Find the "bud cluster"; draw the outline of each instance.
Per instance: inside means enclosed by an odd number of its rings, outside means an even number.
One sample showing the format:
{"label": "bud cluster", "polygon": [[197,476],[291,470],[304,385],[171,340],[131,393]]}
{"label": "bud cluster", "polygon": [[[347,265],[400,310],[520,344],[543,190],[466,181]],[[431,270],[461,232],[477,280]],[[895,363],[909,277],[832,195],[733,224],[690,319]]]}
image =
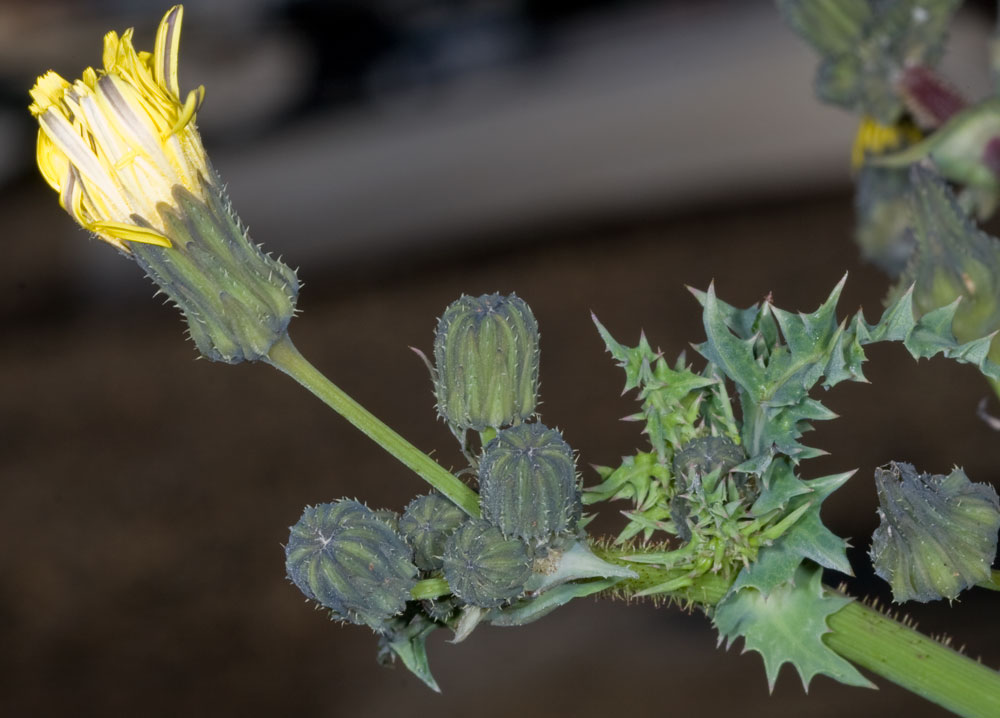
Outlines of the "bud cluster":
{"label": "bud cluster", "polygon": [[[334,619],[367,624],[380,635],[382,661],[397,657],[433,688],[422,643],[434,626],[449,625],[463,638],[481,618],[503,610],[527,596],[529,584],[535,592],[569,579],[551,577],[565,554],[585,566],[573,576],[608,576],[607,570],[625,571],[569,551],[580,534],[581,500],[573,451],[558,431],[531,419],[537,402],[538,370],[538,329],[529,306],[517,297],[494,294],[460,299],[448,307],[436,326],[434,379],[439,413],[457,436],[471,429],[485,432],[486,442],[480,456],[470,457],[470,470],[478,474],[481,517],[471,517],[445,496],[435,493],[414,497],[400,516],[389,510],[372,511],[358,502],[345,499],[308,508],[292,530],[286,550],[287,575],[309,599],[329,609]],[[447,584],[434,594],[422,593],[419,582]]]}

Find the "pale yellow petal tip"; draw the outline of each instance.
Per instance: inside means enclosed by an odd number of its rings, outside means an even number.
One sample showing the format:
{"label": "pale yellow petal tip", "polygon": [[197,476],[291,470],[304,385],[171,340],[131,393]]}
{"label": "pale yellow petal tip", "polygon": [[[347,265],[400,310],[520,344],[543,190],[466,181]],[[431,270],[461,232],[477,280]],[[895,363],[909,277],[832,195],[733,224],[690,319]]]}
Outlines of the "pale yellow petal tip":
{"label": "pale yellow petal tip", "polygon": [[38,78],[34,86],[29,92],[33,102],[28,108],[34,117],[38,117],[50,107],[61,99],[66,90],[70,87],[70,83],[57,73],[50,70]]}
{"label": "pale yellow petal tip", "polygon": [[183,5],[175,5],[167,11],[160,23],[156,36],[153,55],[153,72],[154,78],[158,85],[176,100],[180,100],[180,91],[178,77],[178,58],[181,27],[183,16]]}
{"label": "pale yellow petal tip", "polygon": [[126,248],[123,242],[136,242],[168,248],[172,246],[170,239],[164,235],[152,229],[135,225],[108,221],[98,221],[88,225],[87,229],[97,234],[106,241],[122,248]]}

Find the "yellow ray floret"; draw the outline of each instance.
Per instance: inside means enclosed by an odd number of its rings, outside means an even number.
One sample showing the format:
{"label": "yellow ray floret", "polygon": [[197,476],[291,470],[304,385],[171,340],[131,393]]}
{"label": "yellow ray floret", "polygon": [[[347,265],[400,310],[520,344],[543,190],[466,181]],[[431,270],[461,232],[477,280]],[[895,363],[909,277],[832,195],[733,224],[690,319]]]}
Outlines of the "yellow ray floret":
{"label": "yellow ray floret", "polygon": [[857,171],[862,167],[867,156],[871,155],[875,156],[899,149],[922,140],[922,135],[919,129],[911,123],[905,121],[890,125],[885,125],[880,123],[872,117],[865,115],[861,121],[852,147],[851,160],[852,170]]}
{"label": "yellow ray floret", "polygon": [[87,68],[73,84],[53,71],[45,72],[32,89],[30,110],[40,123],[36,158],[43,177],[59,194],[60,205],[81,225],[123,251],[129,252],[127,242],[139,242],[167,247],[172,246],[156,207],[159,202],[172,203],[172,190],[179,185],[196,195],[202,193],[203,179],[210,177],[207,161],[194,120],[205,94],[202,86],[181,97],[178,81],[177,63],[183,7],[171,7],[159,25],[153,52],[137,52],[132,45],[132,30],[104,35],[103,69]]}

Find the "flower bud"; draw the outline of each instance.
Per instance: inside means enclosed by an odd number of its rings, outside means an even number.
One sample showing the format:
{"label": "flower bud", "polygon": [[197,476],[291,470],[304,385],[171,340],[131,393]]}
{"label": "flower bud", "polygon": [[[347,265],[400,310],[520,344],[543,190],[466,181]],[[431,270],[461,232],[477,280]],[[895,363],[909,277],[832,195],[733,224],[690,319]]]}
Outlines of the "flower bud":
{"label": "flower bud", "polygon": [[202,86],[182,96],[178,81],[178,51],[183,8],[177,5],[168,11],[159,26],[153,52],[137,52],[132,43],[132,30],[104,36],[103,69],[87,68],[73,84],[51,71],[40,77],[30,92],[33,101],[29,109],[39,122],[37,161],[43,177],[58,194],[61,206],[83,227],[132,258],[186,316],[190,334],[202,355],[212,360],[233,363],[264,358],[274,343],[283,338],[294,311],[299,284],[294,271],[259,250],[239,223],[208,160],[194,121],[205,94]]}
{"label": "flower bud", "polygon": [[409,504],[399,522],[399,530],[408,543],[413,547],[415,564],[423,571],[435,571],[441,569],[445,544],[449,536],[463,523],[467,516],[462,510],[449,500],[437,494],[433,493],[418,497]]}
{"label": "flower bud", "polygon": [[356,501],[343,499],[338,501],[306,508],[298,523],[291,527],[289,541],[286,547],[286,569],[288,577],[307,597],[330,609],[336,618],[358,624],[367,624],[377,632],[383,631],[387,620],[403,611],[416,580],[417,570],[412,561],[412,551],[395,531],[372,511]]}
{"label": "flower bud", "polygon": [[[916,312],[922,315],[962,298],[954,316],[952,331],[959,342],[964,343],[984,337],[1000,328],[1000,241],[978,229],[958,204],[952,192],[941,178],[927,169],[916,167],[912,170],[911,220],[917,243],[916,253],[900,280],[897,291],[903,290],[914,284],[913,299]],[[1000,360],[1000,345],[995,340],[989,356],[994,361]]]}
{"label": "flower bud", "polygon": [[920,473],[910,464],[893,462],[886,468],[876,469],[875,478],[880,507],[877,512],[882,522],[874,533],[870,553],[877,574],[891,584],[894,600],[898,602],[913,600],[924,602],[941,598],[953,599],[963,590],[990,577],[997,548],[997,533],[1000,528],[1000,502],[994,489],[988,484],[971,482],[961,469],[955,468],[949,476]]}
{"label": "flower bud", "polygon": [[558,431],[536,422],[503,430],[485,447],[479,468],[480,496],[483,517],[502,531],[505,536],[516,536],[530,543],[548,543],[555,535],[573,533],[580,516],[581,502],[572,450]]}
{"label": "flower bud", "polygon": [[727,473],[733,468],[745,461],[745,453],[730,439],[723,436],[706,436],[689,441],[674,455],[673,468],[675,475],[687,475],[693,471],[700,475],[706,475],[718,469],[721,475]]}
{"label": "flower bud", "polygon": [[528,305],[514,294],[505,297],[497,294],[475,297],[463,296],[448,307],[438,321],[434,345],[437,411],[454,430],[498,428],[523,421],[534,413],[537,400],[539,335],[536,321]]}
{"label": "flower bud", "polygon": [[454,594],[470,605],[485,608],[497,607],[523,593],[524,585],[531,576],[531,559],[524,544],[519,539],[506,539],[498,529],[482,519],[471,519],[456,530],[447,541],[443,562],[444,574]]}

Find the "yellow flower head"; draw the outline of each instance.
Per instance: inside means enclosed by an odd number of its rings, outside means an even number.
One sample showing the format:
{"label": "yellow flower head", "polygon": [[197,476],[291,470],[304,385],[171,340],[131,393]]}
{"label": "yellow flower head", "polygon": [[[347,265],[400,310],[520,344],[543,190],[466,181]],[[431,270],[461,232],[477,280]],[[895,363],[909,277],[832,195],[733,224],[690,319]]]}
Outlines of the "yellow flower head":
{"label": "yellow flower head", "polygon": [[205,93],[201,86],[182,98],[177,79],[178,48],[183,7],[175,6],[166,13],[158,29],[153,53],[135,51],[130,30],[104,36],[103,70],[88,69],[73,84],[51,71],[40,77],[32,90],[30,110],[40,123],[37,151],[39,168],[48,183],[59,193],[60,204],[79,224],[130,256],[185,314],[190,334],[204,357],[230,363],[264,358],[274,343],[284,336],[294,311],[299,286],[295,272],[254,245],[235,216],[207,159],[193,121]]}
{"label": "yellow flower head", "polygon": [[79,224],[125,252],[129,251],[127,242],[139,242],[168,247],[172,244],[156,212],[157,203],[170,198],[172,188],[178,185],[198,193],[203,179],[210,176],[201,140],[193,121],[205,94],[202,86],[182,98],[177,79],[178,50],[183,10],[180,5],[170,8],[159,25],[153,53],[136,51],[132,44],[132,28],[119,35],[113,30],[104,36],[103,71],[87,67],[80,80],[70,83],[51,70],[40,77],[30,92],[33,101],[29,109],[39,122],[37,161],[43,177],[59,193],[60,203]]}

